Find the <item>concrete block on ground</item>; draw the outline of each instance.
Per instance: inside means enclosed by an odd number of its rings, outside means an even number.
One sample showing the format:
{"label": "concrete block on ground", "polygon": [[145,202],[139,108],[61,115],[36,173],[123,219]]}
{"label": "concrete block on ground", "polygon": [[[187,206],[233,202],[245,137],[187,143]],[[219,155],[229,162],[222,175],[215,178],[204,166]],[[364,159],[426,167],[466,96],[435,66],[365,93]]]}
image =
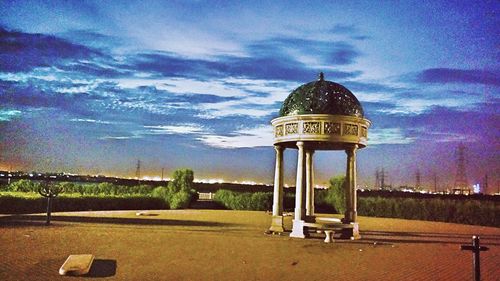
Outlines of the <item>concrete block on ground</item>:
{"label": "concrete block on ground", "polygon": [[88,273],[91,267],[94,260],[94,255],[88,254],[80,254],[78,255],[70,255],[63,264],[59,270],[59,275],[83,275]]}

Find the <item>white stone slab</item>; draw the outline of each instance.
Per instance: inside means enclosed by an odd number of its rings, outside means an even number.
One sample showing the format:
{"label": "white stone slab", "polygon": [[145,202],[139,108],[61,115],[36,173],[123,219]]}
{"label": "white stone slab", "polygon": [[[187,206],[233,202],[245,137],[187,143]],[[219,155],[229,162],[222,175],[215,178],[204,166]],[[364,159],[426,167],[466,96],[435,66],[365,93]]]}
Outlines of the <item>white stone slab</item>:
{"label": "white stone slab", "polygon": [[140,212],[136,212],[136,216],[156,216],[159,214],[152,213],[145,211],[138,211]]}
{"label": "white stone slab", "polygon": [[70,255],[66,260],[59,270],[59,275],[83,275],[88,273],[90,269],[94,259],[94,255],[88,254],[81,254],[79,255]]}
{"label": "white stone slab", "polygon": [[341,223],[341,220],[337,218],[332,218],[322,217],[318,217],[317,220],[336,223]]}

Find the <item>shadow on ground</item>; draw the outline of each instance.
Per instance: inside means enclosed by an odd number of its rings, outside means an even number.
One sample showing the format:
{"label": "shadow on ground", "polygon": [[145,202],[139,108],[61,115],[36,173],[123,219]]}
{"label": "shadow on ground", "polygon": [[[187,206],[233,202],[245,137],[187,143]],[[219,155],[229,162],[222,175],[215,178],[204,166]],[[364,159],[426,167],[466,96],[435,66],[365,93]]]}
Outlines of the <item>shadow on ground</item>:
{"label": "shadow on ground", "polygon": [[108,259],[95,259],[92,264],[92,265],[88,274],[84,275],[86,277],[93,277],[97,278],[110,277],[115,275],[116,273],[117,264],[116,260]]}
{"label": "shadow on ground", "polygon": [[[102,224],[113,224],[136,225],[185,226],[216,227],[221,227],[234,226],[235,224],[202,221],[186,220],[156,219],[140,218],[125,218],[103,217],[68,216],[52,216],[51,221],[70,222]],[[46,217],[41,215],[13,215],[0,218],[0,225],[5,226],[29,225],[32,226],[45,226]]]}
{"label": "shadow on ground", "polygon": [[[391,243],[389,244],[399,243],[434,244],[455,244],[460,245],[471,241],[472,235],[470,234],[442,233],[418,232],[399,232],[377,231],[361,231],[362,239],[355,242],[359,243]],[[481,235],[484,245],[500,246],[500,236],[496,235]]]}
{"label": "shadow on ground", "polygon": [[[334,234],[334,238],[336,242],[340,242],[354,244],[361,244],[379,246],[385,246],[397,244],[402,244],[406,243],[411,244],[454,244],[459,245],[466,244],[471,242],[472,234],[442,233],[418,232],[401,232],[379,231],[360,231],[361,239],[357,240],[341,239],[339,233]],[[500,235],[480,235],[483,245],[488,246],[500,246]],[[312,240],[324,240],[326,236],[322,233],[310,232],[308,238]],[[284,233],[283,236],[288,236],[288,233]]]}

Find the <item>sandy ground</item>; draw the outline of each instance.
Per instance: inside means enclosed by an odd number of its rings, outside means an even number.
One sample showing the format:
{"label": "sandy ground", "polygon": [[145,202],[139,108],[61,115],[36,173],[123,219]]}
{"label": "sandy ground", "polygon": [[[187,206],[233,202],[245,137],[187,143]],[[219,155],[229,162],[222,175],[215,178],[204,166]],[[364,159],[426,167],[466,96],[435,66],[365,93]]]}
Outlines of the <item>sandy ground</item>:
{"label": "sandy ground", "polygon": [[[263,234],[269,226],[271,216],[263,212],[211,210],[165,210],[159,211],[148,211],[152,216],[137,216],[134,211],[55,213],[52,226],[43,225],[43,216],[15,218],[7,216],[0,217],[0,280],[115,280],[335,280],[472,280],[472,253],[459,250],[461,244],[471,244],[471,235],[480,235],[482,245],[488,246],[491,250],[481,253],[482,280],[500,280],[500,228],[461,225],[444,223],[363,217],[359,219],[362,239],[355,241],[339,241],[329,244],[323,243],[323,236],[316,236],[309,239],[295,239],[285,236]],[[58,276],[58,270],[69,254],[94,254],[96,259],[89,275],[84,277]],[[291,226],[291,218],[287,217],[287,227]]]}

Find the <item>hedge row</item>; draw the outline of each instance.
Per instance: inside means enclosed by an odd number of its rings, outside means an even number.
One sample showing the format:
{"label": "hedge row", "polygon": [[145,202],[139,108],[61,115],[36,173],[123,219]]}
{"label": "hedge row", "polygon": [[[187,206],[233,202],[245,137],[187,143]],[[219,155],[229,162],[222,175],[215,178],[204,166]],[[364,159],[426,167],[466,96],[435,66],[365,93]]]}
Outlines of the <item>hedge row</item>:
{"label": "hedge row", "polygon": [[269,210],[272,208],[273,194],[268,192],[257,192],[253,193],[247,192],[242,193],[221,189],[216,192],[214,196],[214,200],[223,206],[229,209],[238,210],[262,210],[260,211]]}
{"label": "hedge row", "polygon": [[[468,200],[432,199],[396,198],[368,197],[363,197],[358,199],[358,214],[362,216],[398,218],[418,220],[437,221],[465,224],[480,225],[500,227],[500,207],[497,202],[490,201]],[[273,193],[269,192],[243,193],[226,190],[220,190],[215,193],[215,201],[226,208],[236,210],[272,210]],[[323,191],[315,194],[316,211],[331,212],[345,207],[343,206],[330,206],[339,202],[338,198]],[[294,205],[294,196],[290,194],[285,194],[284,205],[286,209],[292,209]],[[333,188],[330,192],[334,192]]]}
{"label": "hedge row", "polygon": [[[61,211],[116,210],[166,209],[168,208],[164,200],[160,198],[145,196],[137,196],[117,197],[109,196],[105,197],[99,196],[93,196],[71,197],[60,196],[53,199],[52,211]],[[37,213],[46,211],[47,202],[47,198],[25,197],[21,197],[6,195],[0,196],[0,213]]]}
{"label": "hedge row", "polygon": [[500,227],[500,207],[497,203],[490,201],[467,200],[431,199],[393,198],[371,197],[365,197],[358,200],[358,214],[363,216],[384,217],[398,218],[420,220],[450,222],[464,224],[480,225]]}
{"label": "hedge row", "polygon": [[87,183],[83,184],[70,182],[43,182],[21,179],[22,180],[14,181],[8,185],[7,185],[2,188],[3,191],[22,192],[38,192],[41,184],[56,185],[62,188],[65,193],[77,193],[83,195],[134,195],[132,194],[141,195],[146,195],[151,193],[154,187],[149,185],[143,185],[131,186],[117,185],[109,182],[95,183]]}

